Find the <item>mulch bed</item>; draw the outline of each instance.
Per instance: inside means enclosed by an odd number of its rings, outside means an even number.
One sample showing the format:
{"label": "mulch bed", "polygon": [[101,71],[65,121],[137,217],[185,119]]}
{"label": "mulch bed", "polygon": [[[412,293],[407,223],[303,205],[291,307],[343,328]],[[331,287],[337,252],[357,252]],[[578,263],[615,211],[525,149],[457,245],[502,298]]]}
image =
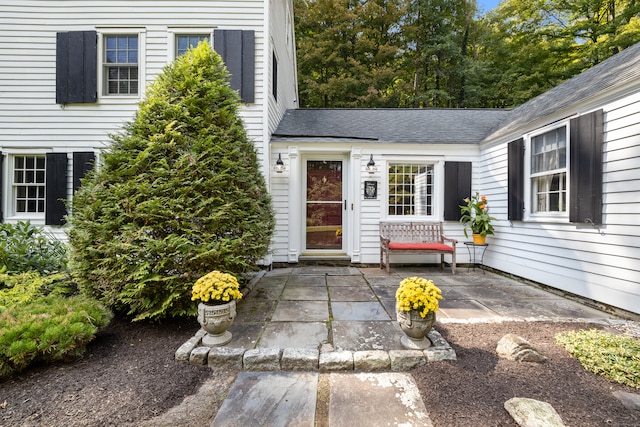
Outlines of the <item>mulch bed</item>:
{"label": "mulch bed", "polygon": [[[199,328],[195,320],[172,320],[160,324],[140,323],[132,324],[124,319],[117,319],[90,344],[83,358],[64,364],[34,367],[16,377],[0,383],[0,426],[85,426],[162,425],[209,426],[236,372],[212,372],[207,368],[174,361],[175,350]],[[517,322],[485,324],[437,324],[437,328],[456,350],[459,360],[429,364],[412,372],[435,426],[512,426],[516,425],[503,407],[505,401],[515,396],[533,398],[551,403],[568,426],[640,426],[640,414],[626,409],[611,393],[617,390],[638,393],[638,390],[616,384],[586,371],[559,346],[555,344],[554,336],[558,331],[594,327],[586,324],[532,323]],[[498,339],[508,333],[515,333],[527,339],[549,359],[545,364],[521,363],[500,359],[494,354]],[[206,399],[193,398],[203,384],[213,389]],[[189,395],[192,405],[177,406]],[[181,415],[174,407],[189,408]]]}

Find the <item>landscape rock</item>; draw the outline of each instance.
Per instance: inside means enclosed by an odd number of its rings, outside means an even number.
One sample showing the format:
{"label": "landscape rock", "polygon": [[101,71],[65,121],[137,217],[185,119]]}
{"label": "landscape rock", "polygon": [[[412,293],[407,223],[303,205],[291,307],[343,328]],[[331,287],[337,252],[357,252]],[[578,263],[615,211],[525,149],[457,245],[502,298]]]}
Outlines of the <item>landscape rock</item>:
{"label": "landscape rock", "polygon": [[497,345],[496,351],[499,356],[511,360],[525,362],[543,363],[548,359],[539,353],[527,340],[514,334],[507,334],[501,338]]}
{"label": "landscape rock", "polygon": [[521,398],[515,397],[505,402],[504,406],[507,411],[519,426],[524,427],[565,427],[564,423],[559,415],[552,406],[548,403],[527,398]]}
{"label": "landscape rock", "polygon": [[638,394],[624,392],[620,391],[617,391],[612,393],[627,409],[635,411],[640,411],[640,395]]}

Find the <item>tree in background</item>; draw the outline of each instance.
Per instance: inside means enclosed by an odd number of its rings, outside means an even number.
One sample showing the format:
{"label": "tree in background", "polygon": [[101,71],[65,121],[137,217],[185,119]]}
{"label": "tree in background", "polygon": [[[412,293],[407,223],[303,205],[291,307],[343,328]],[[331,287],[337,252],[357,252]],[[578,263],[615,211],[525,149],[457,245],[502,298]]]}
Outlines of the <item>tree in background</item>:
{"label": "tree in background", "polygon": [[[499,7],[483,16],[478,16],[476,0],[395,0],[391,2],[344,0],[297,0],[295,4],[301,105],[307,107],[514,107],[538,95],[633,44],[640,41],[640,3],[636,0],[503,0]],[[375,6],[377,15],[368,13]]]}
{"label": "tree in background", "polygon": [[354,0],[295,0],[296,37],[299,73],[300,105],[304,107],[369,107],[396,106],[398,102],[396,95],[392,89],[397,76],[395,63],[401,46],[399,22],[405,11],[403,0],[373,0],[365,2]]}
{"label": "tree in background", "polygon": [[228,86],[228,74],[219,55],[205,42],[181,56],[168,66],[149,89],[132,122],[128,123],[120,134],[114,135],[111,147],[103,156],[101,166],[87,177],[73,199],[70,236],[72,271],[82,290],[115,308],[135,316],[134,320],[195,314],[195,306],[191,300],[191,285],[201,276],[215,269],[238,274],[254,268],[257,261],[267,254],[274,225],[271,203],[252,142],[247,138],[243,124],[238,115],[239,101],[237,93]]}

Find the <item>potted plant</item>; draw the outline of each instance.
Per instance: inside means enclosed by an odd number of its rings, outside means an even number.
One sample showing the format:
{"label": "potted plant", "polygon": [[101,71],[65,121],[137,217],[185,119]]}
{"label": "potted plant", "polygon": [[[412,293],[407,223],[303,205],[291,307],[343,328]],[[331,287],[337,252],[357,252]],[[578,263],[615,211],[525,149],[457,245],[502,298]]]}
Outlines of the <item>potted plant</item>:
{"label": "potted plant", "polygon": [[410,277],[401,281],[396,293],[396,308],[397,320],[401,328],[406,335],[401,338],[401,344],[408,349],[423,349],[430,346],[431,342],[426,338],[436,319],[436,313],[439,308],[439,300],[442,299],[441,290],[436,286],[432,280],[419,277]]}
{"label": "potted plant", "polygon": [[468,237],[467,228],[470,228],[472,233],[475,244],[486,244],[486,236],[494,234],[494,228],[490,222],[497,219],[489,215],[489,211],[488,202],[486,196],[480,196],[477,191],[474,196],[464,199],[465,205],[460,206],[462,216],[459,221],[464,225],[464,231],[465,237]]}
{"label": "potted plant", "polygon": [[242,298],[239,284],[235,276],[215,270],[197,279],[192,288],[192,301],[199,301],[198,308],[198,322],[207,333],[202,339],[202,344],[209,347],[225,345],[231,341],[232,335],[227,329],[232,323],[236,315],[236,301]]}

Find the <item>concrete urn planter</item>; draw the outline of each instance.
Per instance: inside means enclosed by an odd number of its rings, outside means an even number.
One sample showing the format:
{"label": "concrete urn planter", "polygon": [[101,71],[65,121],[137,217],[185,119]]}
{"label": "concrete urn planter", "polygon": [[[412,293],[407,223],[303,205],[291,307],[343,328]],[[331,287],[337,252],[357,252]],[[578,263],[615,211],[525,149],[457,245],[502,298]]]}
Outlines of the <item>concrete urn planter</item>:
{"label": "concrete urn planter", "polygon": [[197,319],[201,326],[207,333],[202,339],[202,346],[214,347],[226,345],[231,341],[232,337],[231,332],[227,331],[236,316],[236,300],[231,300],[230,302],[216,305],[212,304],[198,303],[198,315]]}
{"label": "concrete urn planter", "polygon": [[418,350],[422,350],[431,346],[431,343],[427,336],[436,320],[436,313],[432,311],[428,312],[426,318],[421,318],[419,310],[404,311],[396,309],[397,319],[400,327],[405,334],[401,339],[401,343],[405,349]]}

